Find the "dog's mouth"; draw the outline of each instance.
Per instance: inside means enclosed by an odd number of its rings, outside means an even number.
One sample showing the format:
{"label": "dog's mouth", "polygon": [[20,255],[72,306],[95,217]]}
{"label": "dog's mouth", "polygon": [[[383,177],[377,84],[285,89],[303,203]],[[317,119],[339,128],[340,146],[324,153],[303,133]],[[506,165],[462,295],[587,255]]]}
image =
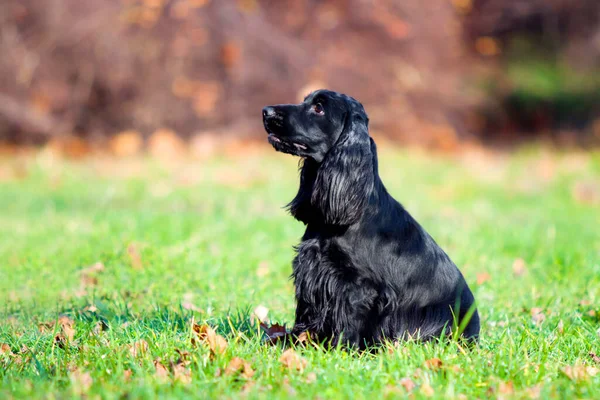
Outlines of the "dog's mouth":
{"label": "dog's mouth", "polygon": [[307,146],[303,144],[297,142],[291,141],[286,138],[281,137],[267,130],[268,134],[268,140],[271,145],[278,151],[289,154],[296,155],[300,155],[307,150]]}

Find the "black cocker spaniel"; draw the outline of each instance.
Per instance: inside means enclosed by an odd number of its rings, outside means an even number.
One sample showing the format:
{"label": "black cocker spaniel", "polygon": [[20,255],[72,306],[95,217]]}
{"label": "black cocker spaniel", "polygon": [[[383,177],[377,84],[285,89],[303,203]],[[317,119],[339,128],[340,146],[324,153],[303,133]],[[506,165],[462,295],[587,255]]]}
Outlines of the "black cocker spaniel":
{"label": "black cocker spaniel", "polygon": [[473,342],[479,337],[480,324],[473,295],[460,271],[433,239],[387,191],[378,174],[376,147],[368,132],[368,117],[362,105],[352,97],[327,90],[318,90],[307,96],[302,103],[268,106],[263,109],[263,120],[269,141],[276,150],[303,157],[299,191],[289,206],[290,213],[307,226],[293,263],[293,275],[297,304],[295,324],[292,333],[296,335],[307,330],[311,335],[334,346],[339,343],[363,349],[386,340],[420,339],[427,340],[459,334]]}

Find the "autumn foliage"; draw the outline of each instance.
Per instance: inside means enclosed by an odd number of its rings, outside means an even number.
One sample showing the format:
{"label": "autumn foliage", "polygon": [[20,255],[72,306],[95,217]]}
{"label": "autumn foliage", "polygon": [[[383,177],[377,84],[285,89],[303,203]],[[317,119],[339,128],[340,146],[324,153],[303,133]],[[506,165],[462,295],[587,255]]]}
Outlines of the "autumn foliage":
{"label": "autumn foliage", "polygon": [[[107,146],[120,156],[136,154],[151,134],[158,131],[186,138],[208,133],[218,136],[253,137],[260,134],[260,108],[265,104],[296,101],[313,88],[326,87],[352,94],[367,105],[374,130],[400,141],[451,148],[461,141],[493,132],[553,129],[558,110],[544,103],[526,115],[511,113],[512,81],[503,80],[503,58],[513,35],[545,33],[547,20],[557,20],[559,34],[552,43],[551,54],[565,50],[573,61],[584,62],[593,69],[597,64],[597,48],[593,46],[598,2],[586,0],[581,8],[568,1],[432,0],[428,1],[356,0],[307,1],[239,0],[7,0],[0,3],[0,27],[2,31],[0,70],[0,139],[21,143],[40,143],[59,136],[98,140],[122,134]],[[593,125],[594,109],[577,117],[582,129],[594,134],[600,125]],[[486,79],[503,84],[494,91],[479,90]],[[81,154],[85,145],[70,139]]]}

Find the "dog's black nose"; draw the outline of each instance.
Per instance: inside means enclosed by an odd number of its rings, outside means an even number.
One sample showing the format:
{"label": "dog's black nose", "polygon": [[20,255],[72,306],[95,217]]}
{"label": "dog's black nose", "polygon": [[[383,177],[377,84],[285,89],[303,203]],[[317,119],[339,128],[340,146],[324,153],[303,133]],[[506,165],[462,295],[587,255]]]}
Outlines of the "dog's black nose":
{"label": "dog's black nose", "polygon": [[275,111],[274,107],[268,106],[266,107],[264,107],[262,111],[263,117],[264,118],[271,117],[275,115]]}

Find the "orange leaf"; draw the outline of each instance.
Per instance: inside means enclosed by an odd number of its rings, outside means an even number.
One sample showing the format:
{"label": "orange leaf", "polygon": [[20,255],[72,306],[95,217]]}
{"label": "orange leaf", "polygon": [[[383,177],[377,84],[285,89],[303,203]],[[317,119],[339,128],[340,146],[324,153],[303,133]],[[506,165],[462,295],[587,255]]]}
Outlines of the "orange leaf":
{"label": "orange leaf", "polygon": [[438,358],[431,358],[433,359],[426,360],[424,364],[425,368],[427,368],[435,371],[441,369],[443,362]]}
{"label": "orange leaf", "polygon": [[155,368],[155,376],[159,382],[166,382],[169,378],[169,373],[167,369],[160,361],[160,359],[157,359],[153,361]]}
{"label": "orange leaf", "polygon": [[133,268],[139,270],[139,269],[143,269],[143,265],[140,252],[138,246],[134,244],[130,244],[127,248],[127,252],[129,256],[131,264]]}
{"label": "orange leaf", "polygon": [[593,376],[597,375],[600,370],[598,368],[589,366],[581,365],[577,365],[573,366],[568,366],[564,367],[562,371],[567,377],[573,381],[583,381],[588,379]]}
{"label": "orange leaf", "polygon": [[280,362],[281,362],[283,366],[290,370],[295,370],[299,372],[302,372],[306,366],[307,362],[304,358],[300,357],[293,349],[287,349],[280,358]]}
{"label": "orange leaf", "polygon": [[204,343],[208,345],[210,349],[213,354],[223,354],[228,346],[226,339],[216,333],[214,329],[207,325],[200,325],[194,324],[193,327],[194,332],[197,334],[199,340]]}
{"label": "orange leaf", "polygon": [[427,397],[431,397],[436,394],[435,393],[434,389],[427,383],[423,383],[425,384],[422,384],[420,390],[421,394],[422,394]]}
{"label": "orange leaf", "polygon": [[227,366],[225,370],[225,375],[235,375],[240,372],[243,377],[249,379],[254,375],[254,371],[251,366],[248,362],[238,357],[234,357]]}
{"label": "orange leaf", "polygon": [[500,394],[504,394],[509,395],[514,393],[514,386],[512,381],[508,381],[510,382],[500,382],[498,389],[498,391]]}
{"label": "orange leaf", "polygon": [[399,383],[408,393],[412,392],[416,386],[416,385],[414,382],[414,381],[407,377],[403,378],[402,378]]}
{"label": "orange leaf", "polygon": [[523,259],[519,258],[514,261],[512,268],[513,268],[513,274],[516,276],[522,276],[526,271],[526,265]]}
{"label": "orange leaf", "polygon": [[477,274],[476,280],[478,285],[481,285],[486,282],[490,280],[491,278],[490,274],[486,272],[482,272],[482,273]]}
{"label": "orange leaf", "polygon": [[82,372],[76,369],[69,374],[69,376],[71,381],[74,387],[78,393],[82,394],[88,391],[92,384],[93,380],[89,372]]}

